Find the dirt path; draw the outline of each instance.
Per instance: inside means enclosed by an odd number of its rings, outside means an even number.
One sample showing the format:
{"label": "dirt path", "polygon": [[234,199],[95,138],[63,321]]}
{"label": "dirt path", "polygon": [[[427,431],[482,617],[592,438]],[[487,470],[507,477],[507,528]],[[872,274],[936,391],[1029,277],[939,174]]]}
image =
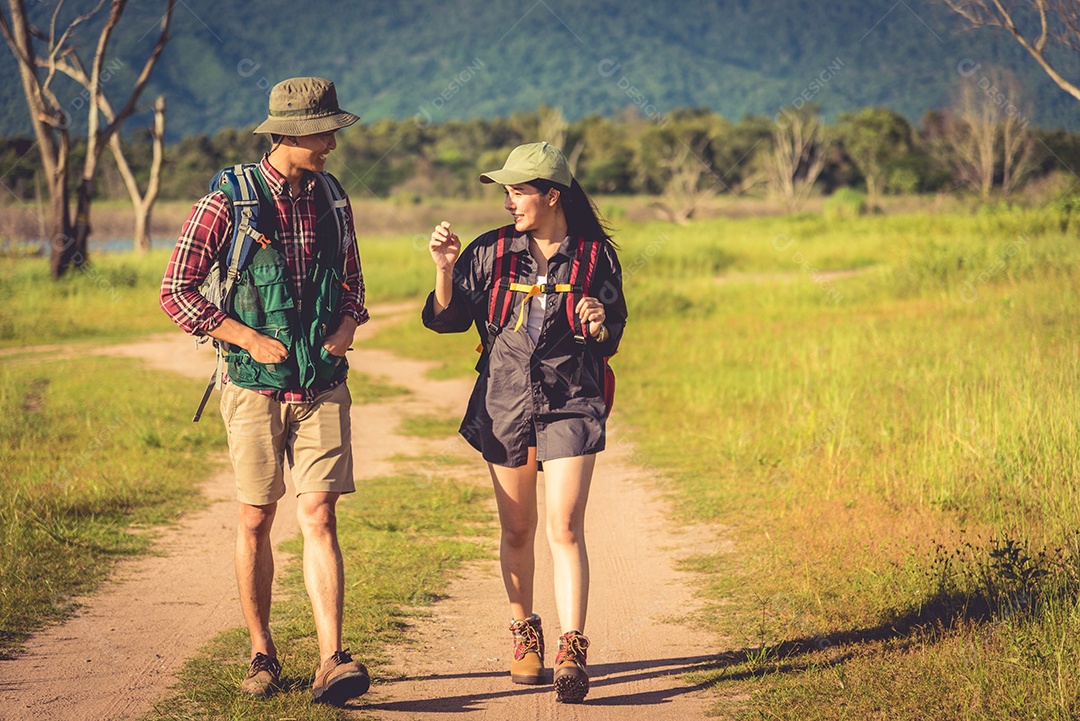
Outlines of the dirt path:
{"label": "dirt path", "polygon": [[[588,632],[593,689],[584,707],[559,706],[548,687],[516,687],[508,681],[507,605],[496,560],[474,565],[452,584],[448,599],[436,605],[410,634],[415,643],[392,653],[398,660],[389,678],[375,684],[358,709],[358,715],[389,719],[489,719],[525,718],[666,719],[701,718],[709,698],[681,681],[677,674],[716,656],[710,634],[668,621],[695,609],[689,578],[674,570],[674,560],[704,544],[715,546],[714,535],[670,530],[646,471],[632,465],[632,451],[615,430],[597,466],[587,521],[592,573]],[[183,662],[217,632],[242,625],[232,563],[235,517],[231,472],[224,466],[202,486],[210,506],[162,533],[154,547],[162,554],[119,564],[115,579],[87,600],[76,618],[32,638],[24,656],[0,663],[0,719],[136,719],[166,694]],[[433,381],[425,376],[426,365],[364,347],[361,336],[349,360],[355,368],[414,390],[405,400],[377,405],[378,414],[354,408],[353,418],[358,480],[393,471],[394,455],[462,453],[475,458],[468,477],[487,487],[486,471],[461,439],[420,441],[395,434],[400,419],[409,415],[460,415],[470,387],[469,381]],[[201,378],[208,377],[214,359],[206,348],[194,353],[191,341],[176,333],[136,345],[111,347],[104,352],[140,358],[155,367]],[[551,658],[559,629],[552,598],[550,557],[541,527],[537,545],[537,611],[545,619]],[[288,493],[275,523],[275,544],[296,534],[294,501]],[[386,322],[414,307],[382,308],[376,315]],[[214,397],[203,422],[218,422]]]}
{"label": "dirt path", "polygon": [[[0,719],[54,719],[67,721],[139,718],[167,692],[183,662],[217,632],[243,625],[232,558],[235,541],[235,486],[227,458],[221,458],[217,471],[201,487],[209,506],[185,517],[174,527],[162,531],[154,544],[155,555],[118,563],[114,577],[91,597],[74,599],[83,606],[73,620],[40,633],[26,643],[26,653],[11,661],[0,661]],[[135,345],[105,347],[97,352],[144,359],[150,367],[207,380],[215,364],[212,350],[204,346],[197,353],[191,340],[175,332]],[[281,502],[272,535],[275,545],[296,535],[295,498],[288,494]],[[219,423],[214,396],[209,403],[202,422]]]}
{"label": "dirt path", "polygon": [[[590,636],[589,663],[592,686],[585,705],[567,706],[556,703],[551,688],[512,685],[507,672],[510,655],[509,613],[497,561],[476,565],[452,583],[447,600],[436,604],[430,617],[421,621],[410,635],[416,643],[394,652],[400,658],[395,668],[404,678],[373,687],[364,710],[379,719],[578,719],[602,720],[649,719],[679,721],[704,717],[705,708],[714,697],[683,682],[677,675],[716,658],[716,640],[710,633],[671,621],[695,609],[690,577],[674,570],[674,559],[705,545],[715,545],[715,537],[699,531],[672,531],[646,471],[631,464],[632,449],[618,440],[617,430],[597,464],[590,495],[586,526],[592,578],[586,635]],[[551,561],[541,523],[537,541],[536,611],[544,619],[550,666],[560,630],[553,600]]]}

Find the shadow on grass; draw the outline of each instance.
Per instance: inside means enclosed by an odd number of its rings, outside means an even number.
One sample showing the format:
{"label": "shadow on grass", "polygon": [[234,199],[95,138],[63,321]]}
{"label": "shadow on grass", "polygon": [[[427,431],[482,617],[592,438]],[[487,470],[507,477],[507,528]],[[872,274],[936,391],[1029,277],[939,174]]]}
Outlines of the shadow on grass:
{"label": "shadow on grass", "polygon": [[[586,705],[619,707],[665,704],[680,696],[714,687],[720,684],[770,675],[800,673],[813,667],[824,668],[842,665],[856,656],[900,650],[941,637],[950,630],[972,624],[985,624],[1014,616],[1036,614],[1049,595],[1034,582],[1044,577],[1029,574],[1026,582],[1010,584],[1010,588],[992,584],[979,586],[977,591],[957,591],[945,585],[918,606],[899,612],[877,625],[788,640],[774,645],[705,655],[599,664],[590,667],[592,689],[606,691],[586,699]],[[394,701],[376,701],[363,704],[365,709],[420,713],[458,713],[482,709],[487,701],[522,694],[551,693],[550,686],[526,687],[510,685],[504,672],[444,673],[410,677],[384,683],[381,688],[388,690],[401,681],[452,682],[470,679],[491,678],[493,690],[455,695],[442,694],[437,684],[429,697]],[[640,683],[666,676],[680,677],[653,689],[638,691]],[[619,687],[625,687],[629,693],[618,694]],[[1062,599],[1060,592],[1052,597]]]}
{"label": "shadow on grass", "polygon": [[[1075,600],[1075,594],[1057,592],[1052,595],[1035,594],[1026,589],[989,596],[984,589],[977,593],[948,592],[940,591],[920,605],[895,615],[875,626],[838,631],[784,641],[778,644],[723,653],[712,663],[697,667],[693,671],[709,673],[711,677],[700,684],[700,688],[709,688],[726,681],[737,681],[769,675],[803,672],[813,667],[827,668],[841,665],[856,656],[900,651],[940,639],[953,630],[974,625],[984,625],[1016,617],[1034,617],[1050,597],[1057,602]],[[739,667],[747,666],[742,670],[711,676],[715,672]]]}
{"label": "shadow on grass", "polygon": [[[940,546],[933,566],[937,589],[919,604],[897,612],[875,626],[837,631],[721,654],[715,662],[697,669],[711,676],[700,685],[707,688],[728,681],[804,671],[814,666],[827,668],[842,664],[857,655],[892,652],[936,641],[957,629],[1015,620],[1034,620],[1049,607],[1074,607],[1080,595],[1080,543],[1075,539],[1064,548],[1055,548],[1034,552],[1023,542],[1003,536],[982,547],[969,544],[949,552]],[[727,670],[740,666],[747,667],[733,672]]]}

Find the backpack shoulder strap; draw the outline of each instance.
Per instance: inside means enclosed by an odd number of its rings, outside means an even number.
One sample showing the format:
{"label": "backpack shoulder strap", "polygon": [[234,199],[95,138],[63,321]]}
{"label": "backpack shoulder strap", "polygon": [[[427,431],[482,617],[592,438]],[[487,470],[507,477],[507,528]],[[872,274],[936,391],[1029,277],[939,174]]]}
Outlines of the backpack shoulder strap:
{"label": "backpack shoulder strap", "polygon": [[348,220],[347,207],[347,197],[344,190],[337,179],[328,172],[315,172],[316,183],[327,200],[330,209],[333,214],[337,230],[339,253],[344,256],[346,248]]}
{"label": "backpack shoulder strap", "polygon": [[[214,294],[215,301],[222,310],[228,312],[238,277],[256,242],[265,245],[269,243],[258,230],[260,208],[264,198],[269,202],[270,193],[256,164],[237,164],[223,169],[214,175],[209,182],[209,193],[221,191],[225,196],[231,210],[232,232],[227,246],[215,264],[219,275],[213,282],[219,292]],[[225,372],[225,365],[229,344],[215,339],[213,343],[216,350],[217,365],[193,419],[193,423],[199,420],[212,388],[221,389]],[[220,274],[224,269],[224,279]]]}
{"label": "backpack shoulder strap", "polygon": [[226,270],[222,297],[227,303],[238,277],[256,243],[265,247],[269,242],[258,229],[261,197],[269,197],[269,192],[256,164],[240,164],[223,169],[210,182],[210,191],[222,190],[229,200],[232,211],[232,235],[224,257]]}
{"label": "backpack shoulder strap", "polygon": [[489,303],[488,330],[491,335],[497,334],[507,322],[512,304],[514,279],[517,274],[518,257],[507,250],[513,235],[514,225],[508,225],[499,229],[497,238]]}
{"label": "backpack shoulder strap", "polygon": [[567,295],[567,301],[566,310],[569,324],[574,333],[574,337],[577,342],[584,344],[587,333],[587,324],[581,320],[576,312],[576,307],[580,299],[587,296],[595,268],[599,252],[600,242],[579,238],[577,251],[571,265],[570,282],[568,287],[557,287],[557,291],[565,291]]}

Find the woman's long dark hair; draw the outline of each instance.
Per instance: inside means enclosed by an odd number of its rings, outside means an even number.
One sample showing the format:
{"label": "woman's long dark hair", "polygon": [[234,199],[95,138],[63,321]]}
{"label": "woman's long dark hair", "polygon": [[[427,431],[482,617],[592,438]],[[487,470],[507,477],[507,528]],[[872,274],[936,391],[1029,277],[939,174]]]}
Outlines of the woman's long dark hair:
{"label": "woman's long dark hair", "polygon": [[546,194],[550,189],[554,188],[560,191],[560,201],[566,218],[569,234],[592,240],[598,240],[606,243],[613,248],[619,249],[612,238],[612,228],[602,216],[593,201],[589,198],[576,179],[572,179],[570,187],[544,179],[537,179],[525,183],[534,187],[542,194]]}

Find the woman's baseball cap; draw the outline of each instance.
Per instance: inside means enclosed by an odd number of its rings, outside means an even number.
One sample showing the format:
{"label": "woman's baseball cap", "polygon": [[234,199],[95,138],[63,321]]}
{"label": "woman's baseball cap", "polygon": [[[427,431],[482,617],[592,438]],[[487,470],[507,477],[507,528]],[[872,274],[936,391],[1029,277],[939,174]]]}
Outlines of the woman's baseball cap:
{"label": "woman's baseball cap", "polygon": [[359,120],[358,116],[341,110],[338,104],[334,82],[316,77],[299,77],[281,81],[272,88],[269,97],[269,117],[255,129],[252,133],[270,133],[289,136],[299,136],[312,135],[337,130],[351,125]]}
{"label": "woman's baseball cap", "polygon": [[482,183],[495,183],[503,185],[513,185],[539,179],[548,180],[566,187],[570,187],[573,179],[567,160],[561,151],[545,141],[517,146],[509,155],[502,169],[481,174],[479,178]]}

